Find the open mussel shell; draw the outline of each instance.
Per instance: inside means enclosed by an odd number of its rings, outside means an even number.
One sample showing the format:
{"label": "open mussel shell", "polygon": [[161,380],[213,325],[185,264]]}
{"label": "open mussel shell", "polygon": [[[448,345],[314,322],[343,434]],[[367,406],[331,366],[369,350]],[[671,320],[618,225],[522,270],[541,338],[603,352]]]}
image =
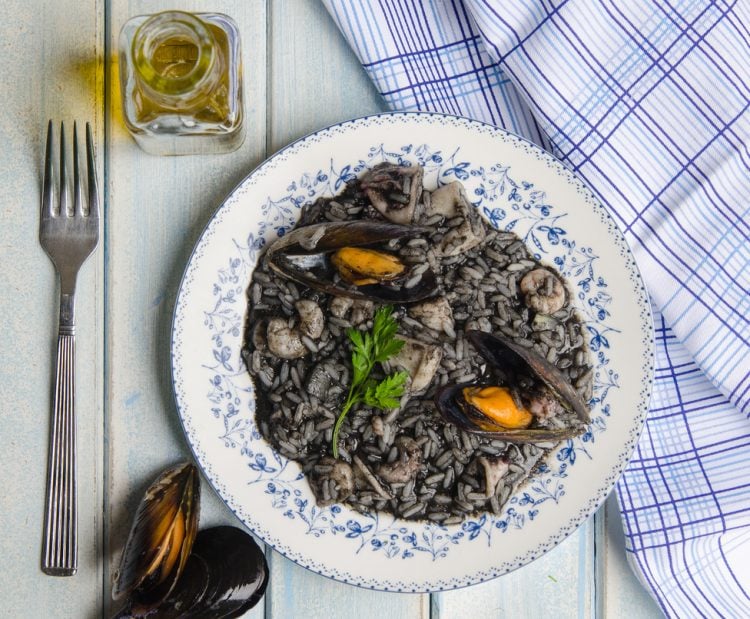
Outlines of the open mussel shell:
{"label": "open mussel shell", "polygon": [[468,338],[486,360],[497,368],[510,370],[517,374],[528,373],[544,382],[566,409],[574,412],[579,420],[585,423],[589,423],[589,411],[585,403],[566,377],[559,369],[529,347],[524,347],[505,337],[476,330],[472,330],[467,333]]}
{"label": "open mussel shell", "polygon": [[241,616],[256,605],[263,595],[268,582],[269,570],[264,554],[249,534],[237,528],[228,526],[219,526],[200,531],[197,535],[193,548],[182,575],[169,597],[145,616],[151,619],[227,619]]}
{"label": "open mussel shell", "polygon": [[455,385],[449,385],[441,389],[436,395],[435,403],[439,411],[445,420],[470,433],[517,443],[556,441],[573,437],[582,433],[582,429],[578,427],[552,428],[535,428],[486,430],[481,428],[477,423],[478,416],[482,414],[474,409],[463,397],[463,389],[467,387],[474,387],[474,382]]}
{"label": "open mussel shell", "polygon": [[331,260],[331,254],[345,247],[364,247],[380,250],[388,241],[415,237],[427,232],[421,227],[399,225],[375,221],[357,221],[324,223],[296,228],[278,239],[268,248],[265,260],[279,274],[314,289],[338,296],[345,296],[357,299],[368,299],[391,303],[411,303],[433,296],[437,291],[436,276],[429,268],[422,274],[421,278],[414,286],[407,288],[401,285],[409,278],[408,268],[400,280],[358,286],[342,281],[336,282],[336,269]]}
{"label": "open mussel shell", "polygon": [[479,331],[468,331],[468,338],[490,365],[490,375],[494,369],[513,380],[520,376],[525,376],[542,382],[565,409],[574,413],[577,423],[569,426],[556,428],[533,427],[521,428],[501,428],[490,430],[480,427],[482,412],[475,409],[464,397],[464,388],[477,386],[470,383],[446,386],[437,393],[435,403],[442,416],[447,421],[468,432],[514,442],[536,442],[555,441],[573,437],[582,433],[589,420],[589,412],[581,398],[562,373],[545,359],[529,348],[523,347],[504,337]]}
{"label": "open mussel shell", "polygon": [[167,470],[148,488],[138,507],[122,556],[116,580],[113,589],[113,598],[117,600],[127,596],[134,616],[156,606],[169,595],[183,571],[197,533],[200,501],[200,481],[197,468],[193,464],[183,463]]}

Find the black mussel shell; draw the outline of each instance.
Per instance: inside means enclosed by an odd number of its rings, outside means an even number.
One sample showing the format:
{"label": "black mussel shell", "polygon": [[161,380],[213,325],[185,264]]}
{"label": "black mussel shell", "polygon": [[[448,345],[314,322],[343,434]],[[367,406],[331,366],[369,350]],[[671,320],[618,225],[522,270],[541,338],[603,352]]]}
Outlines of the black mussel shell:
{"label": "black mussel shell", "polygon": [[151,619],[228,619],[240,616],[255,606],[264,594],[269,579],[269,570],[264,554],[250,535],[237,528],[229,526],[220,526],[199,531],[191,553],[182,576],[169,597],[158,607],[150,611],[146,616]]}
{"label": "black mussel shell", "polygon": [[410,303],[424,299],[437,293],[437,283],[435,275],[430,269],[424,272],[419,282],[411,288],[402,288],[399,282],[389,282],[360,286],[349,285],[344,282],[335,285],[333,281],[335,270],[328,255],[343,247],[369,247],[378,248],[390,240],[415,237],[427,232],[424,228],[371,221],[355,221],[322,223],[297,228],[273,242],[267,250],[265,260],[279,274],[314,289],[331,294],[359,299],[371,299],[388,303]]}
{"label": "black mussel shell", "polygon": [[502,439],[511,442],[532,442],[555,441],[573,437],[582,433],[584,427],[589,421],[588,409],[581,398],[562,373],[545,359],[529,348],[523,347],[504,337],[480,331],[472,330],[466,334],[475,347],[494,369],[498,370],[511,380],[516,380],[520,377],[528,377],[543,382],[564,408],[575,413],[580,422],[571,427],[559,428],[500,429],[496,431],[489,431],[478,426],[476,420],[482,417],[482,413],[466,401],[462,389],[476,385],[469,383],[445,386],[436,394],[435,403],[442,416],[449,422],[466,431],[481,435]]}
{"label": "black mussel shell", "polygon": [[113,589],[113,599],[119,599],[128,595],[134,609],[141,612],[156,606],[169,595],[183,571],[197,532],[200,501],[200,480],[197,468],[193,464],[183,463],[167,470],[148,488],[138,507],[121,559],[117,577]]}
{"label": "black mussel shell", "polygon": [[475,419],[481,417],[483,413],[473,408],[463,397],[463,388],[475,386],[474,382],[455,385],[448,385],[437,392],[435,399],[436,406],[445,420],[463,430],[475,434],[517,443],[555,441],[571,438],[582,433],[581,427],[557,428],[498,429],[496,432],[483,429],[476,424]]}
{"label": "black mussel shell", "polygon": [[537,353],[531,348],[523,347],[505,337],[480,331],[472,330],[467,333],[468,338],[486,360],[497,368],[510,371],[515,374],[528,374],[539,379],[546,385],[565,408],[575,413],[579,420],[585,423],[589,423],[589,411],[582,399],[565,376],[559,369]]}

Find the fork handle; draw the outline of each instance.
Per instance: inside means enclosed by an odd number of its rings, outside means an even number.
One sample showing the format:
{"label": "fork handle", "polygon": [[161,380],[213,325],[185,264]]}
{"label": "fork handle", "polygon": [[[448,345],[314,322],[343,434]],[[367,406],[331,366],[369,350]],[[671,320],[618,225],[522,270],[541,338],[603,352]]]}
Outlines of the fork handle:
{"label": "fork handle", "polygon": [[48,459],[48,471],[44,534],[43,539],[42,570],[47,574],[55,576],[71,576],[76,573],[78,561],[77,539],[76,437],[74,364],[75,356],[75,328],[71,321],[63,318],[63,305],[67,305],[65,298],[61,304],[61,321],[59,334],[53,400],[53,406]]}

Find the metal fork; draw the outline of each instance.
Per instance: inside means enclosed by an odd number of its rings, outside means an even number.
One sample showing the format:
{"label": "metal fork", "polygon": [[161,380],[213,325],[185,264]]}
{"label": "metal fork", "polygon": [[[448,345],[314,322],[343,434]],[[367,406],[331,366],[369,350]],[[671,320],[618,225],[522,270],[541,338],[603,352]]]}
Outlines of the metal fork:
{"label": "metal fork", "polygon": [[79,164],[77,125],[73,129],[73,203],[69,193],[64,126],[61,122],[60,141],[59,200],[55,201],[53,158],[53,128],[51,120],[48,125],[40,223],[40,242],[54,264],[60,279],[60,304],[58,342],[48,460],[45,522],[43,535],[42,570],[49,575],[68,576],[75,574],[78,561],[77,540],[76,436],[74,367],[75,333],[75,286],[79,269],[97,245],[99,233],[99,213],[98,190],[90,125],[86,122],[86,154],[88,173],[87,191],[88,199],[83,200]]}

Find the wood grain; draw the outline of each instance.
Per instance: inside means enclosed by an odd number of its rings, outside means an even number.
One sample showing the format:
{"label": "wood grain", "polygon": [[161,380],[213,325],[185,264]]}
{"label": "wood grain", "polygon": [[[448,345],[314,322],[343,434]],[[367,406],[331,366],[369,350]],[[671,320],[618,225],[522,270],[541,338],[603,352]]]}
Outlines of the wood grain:
{"label": "wood grain", "polygon": [[664,616],[659,607],[636,577],[627,560],[622,522],[615,493],[614,491],[598,514],[605,516],[605,524],[602,532],[601,571],[598,575],[597,585],[601,591],[600,617],[628,617],[632,619],[644,619]]}
{"label": "wood grain", "polygon": [[[146,487],[164,468],[177,461],[190,458],[173,402],[169,364],[171,318],[179,281],[191,251],[205,224],[230,190],[266,156],[266,6],[263,0],[244,2],[212,2],[210,10],[232,14],[242,33],[242,48],[248,103],[246,107],[247,138],[240,150],[223,156],[154,157],[141,152],[124,128],[121,116],[117,57],[112,55],[109,75],[111,88],[109,134],[107,273],[106,382],[108,386],[106,405],[108,449],[107,469],[106,570],[105,581],[110,581],[138,501]],[[174,7],[173,1],[123,2],[111,1],[111,49],[117,49],[117,36],[122,25],[132,16]],[[204,482],[201,526],[236,521]],[[180,2],[180,9],[199,11],[205,9],[202,2]],[[263,616],[262,606],[249,616]]]}
{"label": "wood grain", "polygon": [[0,134],[3,138],[0,204],[0,283],[5,344],[0,348],[0,449],[3,465],[3,489],[0,501],[2,615],[12,617],[42,617],[54,608],[58,617],[85,615],[99,608],[101,601],[101,566],[102,408],[102,253],[101,247],[82,269],[77,286],[77,382],[79,513],[79,575],[67,578],[45,576],[40,568],[53,365],[57,347],[58,285],[53,266],[38,243],[41,176],[47,120],[66,121],[71,132],[73,119],[92,122],[101,154],[103,73],[103,6],[94,0],[84,0],[77,4],[80,14],[75,24],[65,19],[70,7],[51,2],[38,5],[9,1],[0,5],[0,39],[3,51],[3,110],[0,114]]}
{"label": "wood grain", "polygon": [[433,596],[433,619],[458,619],[466,617],[484,618],[499,617],[545,617],[553,608],[555,617],[593,617],[592,606],[594,581],[592,577],[593,569],[593,528],[588,524],[583,526],[566,540],[543,557],[524,567],[489,582],[459,590]]}

